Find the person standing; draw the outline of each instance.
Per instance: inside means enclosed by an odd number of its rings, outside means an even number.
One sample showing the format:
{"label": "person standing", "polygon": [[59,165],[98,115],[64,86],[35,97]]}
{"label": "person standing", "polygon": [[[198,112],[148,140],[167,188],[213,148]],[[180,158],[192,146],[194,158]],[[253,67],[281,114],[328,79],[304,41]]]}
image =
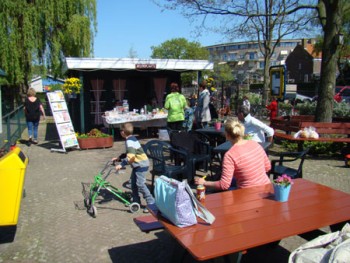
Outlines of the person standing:
{"label": "person standing", "polygon": [[243,98],[243,103],[242,104],[247,107],[250,112],[250,106],[251,108],[250,103],[250,102],[247,96],[245,95]]}
{"label": "person standing", "polygon": [[185,110],[185,119],[183,123],[183,126],[184,130],[189,131],[193,130],[192,129],[194,116],[194,111],[192,107],[190,106],[190,102],[188,99],[187,102],[188,105]]}
{"label": "person standing", "polygon": [[24,109],[27,126],[28,130],[29,142],[36,144],[38,143],[38,128],[40,120],[41,112],[44,117],[44,119],[46,118],[44,109],[41,102],[39,98],[36,97],[36,92],[34,88],[29,88],[27,93],[27,97],[25,100],[24,105]]}
{"label": "person standing", "polygon": [[195,118],[198,128],[204,128],[208,126],[208,123],[211,119],[209,103],[210,105],[210,94],[206,86],[206,82],[204,80],[199,86],[199,94],[198,103],[195,112]]}
{"label": "person standing", "polygon": [[252,140],[256,141],[257,142],[265,142],[265,136],[269,142],[272,142],[273,138],[274,132],[273,128],[270,127],[264,123],[252,116],[251,115],[249,110],[246,106],[242,105],[238,110],[238,116],[237,114],[238,119],[242,122],[245,128],[246,135],[248,135],[252,136]]}
{"label": "person standing", "polygon": [[179,87],[177,83],[173,82],[170,86],[171,90],[171,93],[166,96],[166,99],[164,107],[168,110],[167,125],[171,130],[182,130],[183,128],[183,122],[185,118],[185,116],[184,111],[187,105],[186,99],[183,95],[179,93]]}
{"label": "person standing", "polygon": [[273,96],[272,99],[271,103],[268,105],[266,105],[266,107],[270,112],[270,123],[273,121],[271,120],[277,117],[278,108],[278,104],[277,100],[275,96]]}

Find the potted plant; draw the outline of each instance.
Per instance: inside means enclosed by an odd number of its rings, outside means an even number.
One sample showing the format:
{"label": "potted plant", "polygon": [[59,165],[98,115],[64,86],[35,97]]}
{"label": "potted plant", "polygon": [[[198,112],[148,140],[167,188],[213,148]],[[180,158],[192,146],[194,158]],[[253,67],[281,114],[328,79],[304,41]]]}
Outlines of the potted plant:
{"label": "potted plant", "polygon": [[114,146],[113,145],[113,136],[106,134],[95,128],[96,129],[92,129],[90,132],[83,134],[76,133],[79,146],[82,149],[107,148]]}
{"label": "potted plant", "polygon": [[275,200],[280,202],[284,202],[288,201],[289,195],[291,189],[291,185],[293,184],[291,177],[285,174],[282,175],[277,177],[278,178],[273,180],[274,194]]}
{"label": "potted plant", "polygon": [[80,88],[81,90],[82,85],[79,78],[71,77],[72,78],[67,78],[64,83],[62,87],[63,92],[64,94],[68,94],[71,98],[76,98],[76,95],[80,93]]}

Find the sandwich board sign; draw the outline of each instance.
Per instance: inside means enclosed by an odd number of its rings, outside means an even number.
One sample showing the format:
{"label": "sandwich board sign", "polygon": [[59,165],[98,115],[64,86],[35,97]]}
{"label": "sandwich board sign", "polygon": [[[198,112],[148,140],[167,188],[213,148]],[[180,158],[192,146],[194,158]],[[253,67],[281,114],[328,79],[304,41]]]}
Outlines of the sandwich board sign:
{"label": "sandwich board sign", "polygon": [[62,149],[51,148],[51,151],[67,152],[66,151],[67,148],[76,148],[80,149],[79,146],[71,119],[69,113],[63,92],[61,91],[56,91],[52,92],[48,92],[47,95],[48,99],[52,112],[61,143]]}

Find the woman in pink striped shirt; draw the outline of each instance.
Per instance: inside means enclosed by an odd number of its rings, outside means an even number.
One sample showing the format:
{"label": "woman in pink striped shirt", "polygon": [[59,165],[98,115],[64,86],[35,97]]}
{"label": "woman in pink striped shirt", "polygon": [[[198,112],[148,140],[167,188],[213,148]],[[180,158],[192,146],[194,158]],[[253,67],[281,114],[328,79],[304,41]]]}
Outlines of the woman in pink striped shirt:
{"label": "woman in pink striped shirt", "polygon": [[202,178],[197,178],[194,182],[198,185],[204,185],[205,187],[217,190],[225,190],[237,188],[244,188],[271,183],[267,173],[271,168],[271,164],[263,148],[256,142],[252,140],[244,140],[244,126],[236,120],[228,120],[225,125],[225,131],[226,139],[232,142],[232,146],[228,152],[224,155],[221,179],[217,181],[206,181]]}

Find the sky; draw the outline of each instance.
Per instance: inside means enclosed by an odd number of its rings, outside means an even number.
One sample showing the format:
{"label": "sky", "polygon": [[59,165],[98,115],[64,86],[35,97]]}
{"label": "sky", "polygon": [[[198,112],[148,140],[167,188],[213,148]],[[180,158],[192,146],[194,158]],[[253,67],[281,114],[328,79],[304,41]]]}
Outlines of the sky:
{"label": "sky", "polygon": [[192,24],[177,11],[170,10],[166,10],[162,12],[161,8],[156,5],[150,0],[97,0],[97,33],[94,42],[94,56],[100,58],[122,58],[129,57],[130,50],[133,50],[139,58],[145,59],[150,58],[152,51],[150,46],[159,46],[164,42],[176,38],[185,38],[189,41],[197,41],[203,46],[208,46],[224,42],[222,36],[211,33],[201,37],[197,37],[194,31],[196,26]]}

